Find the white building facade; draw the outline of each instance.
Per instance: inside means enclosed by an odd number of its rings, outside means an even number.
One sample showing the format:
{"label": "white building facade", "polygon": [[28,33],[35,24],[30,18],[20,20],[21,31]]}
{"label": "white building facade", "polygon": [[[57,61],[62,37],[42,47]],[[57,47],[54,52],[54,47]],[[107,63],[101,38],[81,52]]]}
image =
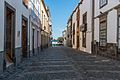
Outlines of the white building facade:
{"label": "white building facade", "polygon": [[94,23],[95,21],[94,27],[95,25],[94,35],[94,39],[96,43],[95,46],[96,44],[96,53],[98,54],[102,54],[104,55],[117,57],[120,52],[119,53],[120,45],[120,0],[98,0],[98,1],[96,0],[95,3],[95,14],[94,18],[95,16]]}
{"label": "white building facade", "polygon": [[92,1],[90,0],[81,0],[79,8],[80,8],[80,18],[79,16],[80,20],[80,50],[86,52],[91,53],[91,49],[92,35],[92,24],[91,26],[92,22],[91,23],[92,19]]}
{"label": "white building facade", "polygon": [[51,30],[52,26],[52,23],[50,17],[51,19],[50,12],[47,6],[45,5],[44,0],[41,0],[40,4],[41,4],[40,8],[41,7],[40,9],[41,19],[42,30],[41,31],[41,46],[42,50],[48,47],[49,47],[50,43],[49,45],[50,41],[51,33],[52,28]]}
{"label": "white building facade", "polygon": [[26,0],[0,0],[0,21],[1,19],[0,24],[1,24],[0,27],[0,33],[1,31],[0,36],[0,73],[10,65],[14,64],[15,65],[19,64],[22,58],[27,57],[28,55],[29,49],[28,51],[29,47],[29,35],[28,30],[29,32],[29,18],[28,1]]}
{"label": "white building facade", "polygon": [[80,36],[79,32],[80,32],[79,28],[79,24],[80,22],[78,16],[80,14],[79,3],[73,12],[71,16],[73,17],[71,17],[72,19],[72,48],[77,49],[81,48],[80,47],[80,37],[79,34]]}
{"label": "white building facade", "polygon": [[40,13],[41,9],[40,11],[41,6],[40,2],[41,4],[41,0],[29,0],[29,4],[30,18],[30,56],[35,55],[38,53],[40,53],[41,47],[41,28],[42,30],[41,21],[41,17]]}

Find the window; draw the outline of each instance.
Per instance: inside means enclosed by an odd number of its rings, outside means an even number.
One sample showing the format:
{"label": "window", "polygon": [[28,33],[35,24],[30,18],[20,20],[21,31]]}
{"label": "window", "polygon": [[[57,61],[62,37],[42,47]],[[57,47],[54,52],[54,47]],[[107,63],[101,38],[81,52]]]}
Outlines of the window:
{"label": "window", "polygon": [[[86,47],[86,30],[82,32],[82,46],[85,47]],[[83,14],[83,24],[87,24],[87,12]],[[87,25],[84,26],[87,28]]]}
{"label": "window", "polygon": [[106,4],[107,6],[108,0],[99,0],[99,2],[100,8],[104,7]]}
{"label": "window", "polygon": [[46,30],[46,26],[44,26],[44,30]]}
{"label": "window", "polygon": [[75,44],[75,22],[73,25],[73,44]]}
{"label": "window", "polygon": [[73,25],[73,36],[75,33],[75,22]]}
{"label": "window", "polygon": [[86,47],[86,32],[82,32],[82,46],[85,47]]}
{"label": "window", "polygon": [[87,11],[84,15],[83,13],[83,24],[86,24],[87,22]]}
{"label": "window", "polygon": [[100,35],[99,40],[100,38],[100,46],[106,46],[107,42],[107,22],[106,18],[107,20],[106,16],[104,16],[100,18],[100,32],[99,30]]}

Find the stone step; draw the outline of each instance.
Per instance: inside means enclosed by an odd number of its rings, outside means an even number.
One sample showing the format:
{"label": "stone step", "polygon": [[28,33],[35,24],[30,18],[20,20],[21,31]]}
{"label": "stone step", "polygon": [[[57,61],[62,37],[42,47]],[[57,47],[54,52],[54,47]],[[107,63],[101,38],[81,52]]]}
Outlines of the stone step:
{"label": "stone step", "polygon": [[82,68],[80,69],[89,70],[95,70],[108,71],[120,71],[120,66],[116,66],[112,65],[111,66],[105,65],[80,65],[78,66]]}
{"label": "stone step", "polygon": [[115,80],[119,80],[120,78],[120,71],[106,71],[92,70],[87,70],[87,72],[85,74],[86,77],[99,78],[109,78]]}
{"label": "stone step", "polygon": [[98,78],[90,77],[86,77],[88,78],[83,80],[118,80],[120,79],[116,79],[106,78],[101,77],[103,78]]}
{"label": "stone step", "polygon": [[48,67],[72,67],[72,65],[66,64],[65,65],[61,64],[48,65],[43,65],[39,64],[41,65],[31,65],[28,67],[43,67],[41,68]]}
{"label": "stone step", "polygon": [[85,61],[74,61],[73,63],[80,65],[109,65],[107,66],[116,65],[120,65],[120,64],[116,63],[112,61],[109,61],[105,60],[107,61],[103,60],[98,61],[98,60],[89,61],[83,60]]}
{"label": "stone step", "polygon": [[16,80],[53,80],[57,79],[62,80],[74,80],[74,78],[78,75],[73,71],[59,71],[55,72],[51,71],[49,72],[29,72],[22,74],[24,76],[20,76],[19,79],[17,78]]}
{"label": "stone step", "polygon": [[67,79],[52,79],[55,80],[79,80],[76,78],[69,78]]}
{"label": "stone step", "polygon": [[38,61],[40,62],[35,62],[30,64],[30,66],[35,66],[42,65],[40,66],[45,65],[62,65],[71,64],[67,61],[40,61],[42,62]]}
{"label": "stone step", "polygon": [[70,66],[54,66],[56,67],[52,66],[51,67],[49,66],[43,66],[45,67],[37,66],[32,67],[34,66],[30,67],[28,67],[25,71],[29,72],[28,71],[30,72],[35,71],[45,72],[43,71],[58,71],[67,70],[65,71],[69,70],[73,70],[74,69]]}

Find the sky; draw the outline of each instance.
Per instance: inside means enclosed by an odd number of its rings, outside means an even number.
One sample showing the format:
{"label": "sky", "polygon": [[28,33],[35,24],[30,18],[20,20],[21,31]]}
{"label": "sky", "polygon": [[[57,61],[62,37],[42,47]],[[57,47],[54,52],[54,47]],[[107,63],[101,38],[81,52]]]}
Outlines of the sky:
{"label": "sky", "polygon": [[49,7],[51,15],[52,21],[52,28],[53,32],[52,32],[53,34],[53,38],[56,39],[61,36],[62,36],[62,31],[65,30],[66,26],[67,26],[67,22],[69,18],[72,13],[72,12],[75,8],[79,2],[81,0],[45,0],[45,4]]}

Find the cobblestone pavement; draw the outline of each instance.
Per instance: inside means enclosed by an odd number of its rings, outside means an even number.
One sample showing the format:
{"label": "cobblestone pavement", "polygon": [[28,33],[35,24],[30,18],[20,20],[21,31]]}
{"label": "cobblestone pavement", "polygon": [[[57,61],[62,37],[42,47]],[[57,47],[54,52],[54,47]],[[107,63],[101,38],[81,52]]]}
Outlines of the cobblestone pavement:
{"label": "cobblestone pavement", "polygon": [[99,56],[97,56],[86,53],[80,51],[74,50],[70,48],[60,47],[53,47],[55,48],[50,48],[41,53],[36,56],[34,56],[29,59],[27,59],[22,63],[14,69],[5,71],[1,76],[0,74],[0,80],[120,80],[120,62],[115,60],[109,59]]}

